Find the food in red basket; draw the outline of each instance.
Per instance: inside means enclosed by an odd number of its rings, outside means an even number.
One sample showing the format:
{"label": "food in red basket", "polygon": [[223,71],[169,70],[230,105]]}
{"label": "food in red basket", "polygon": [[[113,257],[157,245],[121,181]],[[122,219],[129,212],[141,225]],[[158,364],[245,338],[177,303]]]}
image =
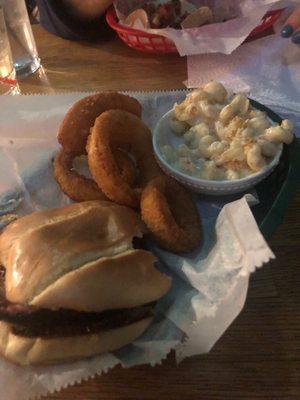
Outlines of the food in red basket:
{"label": "food in red basket", "polygon": [[169,144],[162,145],[161,150],[164,159],[173,167],[179,171],[200,179],[217,180],[234,180],[243,178],[265,169],[282,150],[282,143],[290,144],[294,138],[292,122],[286,120],[282,121],[281,126],[270,121],[265,113],[254,108],[251,104],[245,93],[229,94],[222,84],[212,81],[202,87],[194,90],[188,94],[183,102],[174,105],[172,115],[169,121],[169,126],[176,136],[182,137],[182,143],[174,147]]}
{"label": "food in red basket", "polygon": [[[96,120],[93,128],[92,128],[87,147],[89,168],[95,181],[108,198],[120,204],[136,208],[139,206],[140,191],[150,180],[161,173],[154,157],[152,143],[152,136],[150,131],[146,125],[139,118],[132,114],[122,110],[110,110],[101,114]],[[122,178],[114,152],[115,148],[123,149],[133,155],[138,169],[138,180],[135,185],[131,185]]]}
{"label": "food in red basket", "polygon": [[199,27],[205,24],[215,22],[213,12],[209,7],[204,6],[197,9],[191,4],[183,6],[180,0],[170,0],[172,1],[162,3],[155,1],[146,3],[139,6],[140,8],[133,10],[127,17],[125,21],[126,25],[137,28],[140,23],[143,28],[161,29],[169,27],[177,29]]}
{"label": "food in red basket", "polygon": [[149,29],[150,27],[148,16],[145,10],[141,9],[136,9],[136,10],[130,13],[126,18],[124,22],[126,26],[131,27],[146,29]]}
{"label": "food in red basket", "polygon": [[[68,197],[75,201],[102,200],[106,200],[107,198],[98,186],[95,181],[80,174],[73,168],[73,162],[75,155],[66,152],[62,149],[56,156],[54,162],[54,175],[62,190]],[[133,160],[120,150],[116,149],[114,153],[122,179],[130,185],[134,184],[136,177],[136,169]]]}
{"label": "food in red basket", "polygon": [[[106,15],[106,20],[109,26],[116,31],[122,41],[132,48],[141,51],[154,54],[161,54],[178,53],[178,49],[169,34],[160,35],[159,30],[154,31],[149,31],[150,25],[148,16],[143,8],[135,9],[130,13],[127,7],[121,12],[116,5],[116,10],[110,9]],[[236,6],[231,2],[219,4],[217,1],[213,3],[210,10],[204,6],[200,7],[199,14],[193,3],[187,1],[182,3],[182,20],[181,24],[186,26],[183,28],[196,28],[204,24],[217,23],[221,23],[238,17],[236,10]],[[247,39],[248,40],[257,38],[261,34],[267,34],[267,30],[273,26],[282,13],[283,9],[279,9],[270,11],[266,13],[261,22],[256,28],[252,30]],[[142,7],[144,2],[139,2],[139,7]],[[187,16],[187,26],[183,21]],[[213,13],[213,20],[211,20],[210,14]],[[191,15],[190,24],[188,23],[189,19],[189,15]],[[152,1],[153,4],[162,3]],[[181,34],[178,31],[180,39]]]}
{"label": "food in red basket", "polygon": [[187,28],[194,28],[199,27],[206,24],[214,22],[214,17],[211,9],[210,8],[205,6],[206,7],[201,7],[198,9],[192,12],[183,19],[181,23],[182,28],[186,29]]}
{"label": "food in red basket", "polygon": [[158,177],[151,181],[142,192],[141,203],[141,211],[142,219],[145,223],[159,246],[163,248],[176,253],[193,251],[200,243],[202,234],[199,215],[196,206],[186,190],[170,178]]}
{"label": "food in red basket", "polygon": [[180,23],[182,19],[181,11],[181,4],[180,0],[172,0],[168,2],[163,4],[157,4],[157,2],[152,2],[144,4],[142,7],[146,12],[149,19],[150,27],[154,29],[160,29],[168,27],[180,28]]}
{"label": "food in red basket", "polygon": [[0,261],[4,268],[5,275],[1,287],[0,312],[0,351],[3,356],[14,363],[25,365],[34,364],[45,364],[70,361],[118,349],[133,341],[142,334],[152,321],[155,302],[159,299],[170,289],[171,279],[157,270],[154,266],[155,258],[152,253],[141,249],[134,249],[132,242],[134,237],[141,237],[144,232],[144,226],[138,214],[131,209],[105,201],[94,201],[73,204],[63,208],[36,212],[21,218],[6,227],[0,237]]}

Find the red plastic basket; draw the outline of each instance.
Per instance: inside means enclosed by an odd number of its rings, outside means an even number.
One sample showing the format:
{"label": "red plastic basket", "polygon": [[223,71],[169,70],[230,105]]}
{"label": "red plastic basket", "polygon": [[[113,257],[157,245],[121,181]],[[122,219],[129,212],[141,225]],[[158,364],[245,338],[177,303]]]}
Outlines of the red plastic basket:
{"label": "red plastic basket", "polygon": [[[109,26],[116,31],[118,35],[128,46],[140,51],[157,54],[179,53],[178,52],[174,42],[162,36],[148,33],[137,29],[133,29],[119,24],[117,18],[114,8],[110,8],[106,14],[106,20]],[[263,18],[261,24],[252,31],[248,37],[248,39],[254,38],[273,26],[283,12],[283,9],[279,9],[268,12]]]}
{"label": "red plastic basket", "polygon": [[17,80],[8,78],[4,78],[0,77],[0,84],[11,85],[15,85],[17,84]]}

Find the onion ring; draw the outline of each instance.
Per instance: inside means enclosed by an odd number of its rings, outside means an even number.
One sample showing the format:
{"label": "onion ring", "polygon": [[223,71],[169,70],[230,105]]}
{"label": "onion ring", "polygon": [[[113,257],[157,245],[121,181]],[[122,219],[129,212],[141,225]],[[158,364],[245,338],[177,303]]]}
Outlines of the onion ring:
{"label": "onion ring", "polygon": [[121,109],[132,113],[139,117],[141,116],[142,109],[140,104],[136,99],[117,92],[102,92],[84,98],[76,102],[69,110],[65,116],[59,128],[58,135],[58,141],[67,152],[76,155],[80,155],[85,154],[85,150],[87,138],[90,133],[90,129],[94,124],[95,119],[102,113],[107,110],[114,109]]}
{"label": "onion ring", "polygon": [[141,216],[158,245],[165,249],[176,253],[189,252],[195,249],[199,244],[202,236],[200,218],[196,206],[185,189],[174,181],[163,177],[158,177],[151,181],[142,192],[141,199]]}
{"label": "onion ring", "polygon": [[[95,124],[91,131],[87,146],[88,159],[89,167],[93,177],[97,184],[109,199],[119,204],[135,208],[139,207],[141,189],[153,178],[161,174],[153,153],[151,132],[145,124],[136,116],[128,112],[121,110],[110,110],[102,113],[96,120]],[[139,173],[139,181],[136,186],[126,183],[121,175],[113,151],[117,148],[121,148],[133,155],[135,159]]]}
{"label": "onion ring", "polygon": [[[62,190],[65,194],[73,200],[79,202],[93,200],[108,200],[105,195],[93,180],[81,175],[73,169],[73,160],[76,156],[75,154],[67,153],[62,148],[56,156],[54,162],[54,175]],[[136,179],[136,171],[134,162],[123,152],[119,150],[115,150],[118,166],[122,179],[130,184],[134,183]]]}

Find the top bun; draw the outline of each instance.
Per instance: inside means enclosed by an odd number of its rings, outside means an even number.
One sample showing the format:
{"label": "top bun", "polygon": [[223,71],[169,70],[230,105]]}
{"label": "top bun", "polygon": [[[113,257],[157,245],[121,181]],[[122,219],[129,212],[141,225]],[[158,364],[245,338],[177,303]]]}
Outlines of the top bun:
{"label": "top bun", "polygon": [[106,201],[90,201],[70,205],[63,208],[37,212],[21,218],[10,224],[0,236],[0,262],[6,269],[5,286],[7,299],[12,302],[35,305],[54,309],[61,308],[70,308],[82,311],[101,311],[105,309],[135,307],[157,299],[170,289],[170,280],[153,267],[154,258],[151,253],[141,250],[133,250],[132,245],[132,237],[141,237],[144,229],[139,216],[131,209]]}

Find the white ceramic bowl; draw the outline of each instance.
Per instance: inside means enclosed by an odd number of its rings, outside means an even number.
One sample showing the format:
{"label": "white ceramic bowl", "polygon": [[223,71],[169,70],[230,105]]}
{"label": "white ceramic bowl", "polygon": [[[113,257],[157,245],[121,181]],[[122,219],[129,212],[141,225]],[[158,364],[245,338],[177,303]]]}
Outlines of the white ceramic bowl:
{"label": "white ceramic bowl", "polygon": [[158,122],[154,130],[153,137],[153,145],[156,158],[159,164],[165,173],[178,181],[195,192],[211,195],[226,195],[238,193],[246,191],[253,187],[269,175],[274,169],[279,162],[282,151],[282,146],[278,153],[271,162],[263,170],[241,179],[233,180],[225,180],[221,181],[196,178],[177,170],[167,163],[160,151],[161,146],[166,145],[171,145],[175,147],[184,142],[182,138],[175,136],[169,125],[169,120],[173,113],[173,110],[169,110]]}

